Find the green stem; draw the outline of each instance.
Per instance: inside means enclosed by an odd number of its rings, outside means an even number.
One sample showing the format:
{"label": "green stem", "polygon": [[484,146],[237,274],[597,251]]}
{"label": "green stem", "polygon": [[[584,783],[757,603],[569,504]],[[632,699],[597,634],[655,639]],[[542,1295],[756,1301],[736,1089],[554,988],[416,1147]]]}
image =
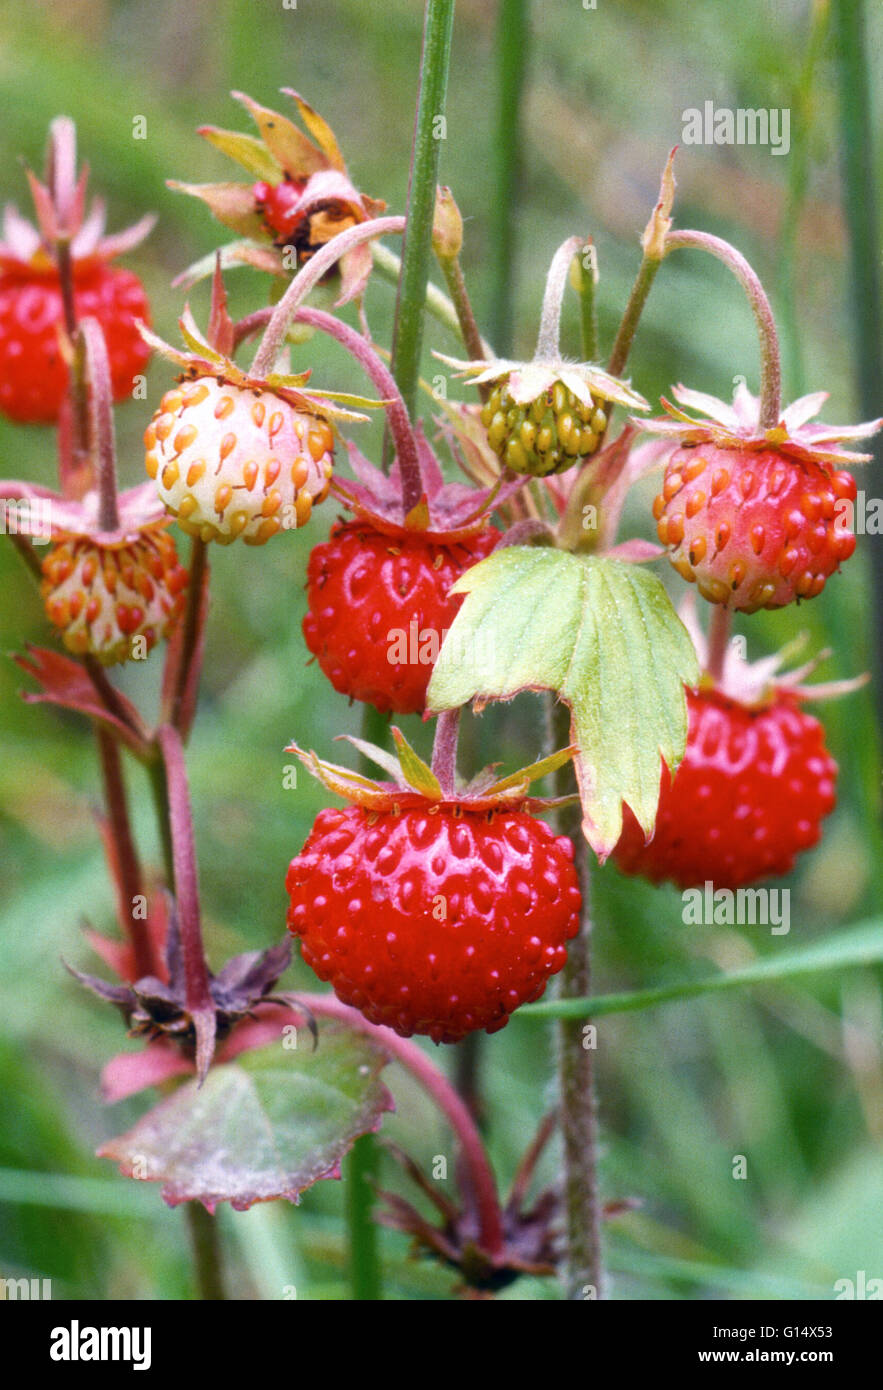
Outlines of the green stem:
{"label": "green stem", "polygon": [[227,1298],[223,1277],[223,1260],[217,1220],[197,1201],[186,1204],[186,1215],[192,1246],[196,1286],[200,1301],[223,1301]]}
{"label": "green stem", "polygon": [[817,67],[823,55],[829,22],[829,0],[813,0],[810,33],[801,67],[792,97],[792,141],[786,206],[783,218],[780,246],[778,282],[779,319],[787,366],[786,374],[794,398],[806,393],[804,360],[796,306],[796,269],[800,216],[808,185],[810,138],[813,116],[818,101],[817,86]]}
{"label": "green stem", "polygon": [[347,1214],[350,1243],[350,1282],[352,1299],[359,1301],[378,1301],[382,1299],[381,1269],[373,1210],[374,1196],[373,1184],[377,1177],[379,1153],[373,1135],[364,1135],[356,1141],[349,1156],[347,1167]]}
{"label": "green stem", "polygon": [[[456,308],[449,298],[433,283],[429,282],[426,289],[425,309],[439,324],[449,330],[458,340],[463,341],[463,335]],[[376,273],[388,283],[397,287],[401,276],[401,258],[381,243],[374,241],[372,245],[372,254]]]}
{"label": "green stem", "polygon": [[[833,8],[840,82],[840,113],[843,153],[843,199],[849,233],[853,299],[852,332],[860,418],[870,419],[883,414],[881,403],[883,376],[883,301],[879,257],[880,234],[875,192],[876,151],[871,115],[872,108],[865,29],[865,10],[861,0],[836,0]],[[863,540],[870,553],[873,589],[878,612],[883,593],[883,536],[870,534]],[[875,456],[866,476],[868,496],[883,496],[883,442],[879,436],[870,446]],[[877,722],[883,730],[883,649],[875,633],[870,643],[874,654]]]}
{"label": "green stem", "polygon": [[643,258],[629,297],[613,346],[607,370],[615,377],[621,376],[627,362],[639,320],[661,262],[660,260],[646,254]]}
{"label": "green stem", "polygon": [[498,14],[496,47],[499,58],[493,185],[490,219],[490,240],[492,259],[490,281],[490,310],[491,338],[500,356],[510,352],[513,326],[514,268],[516,249],[516,219],[521,149],[521,110],[526,71],[526,59],[529,48],[529,0],[501,0]]}
{"label": "green stem", "polygon": [[423,340],[424,310],[432,251],[431,244],[440,148],[438,119],[444,117],[454,13],[454,0],[426,0],[423,47],[403,249],[392,346],[392,369],[410,416],[414,418],[418,397],[420,360]]}
{"label": "green stem", "polygon": [[590,241],[583,255],[575,262],[580,308],[581,349],[583,360],[587,362],[596,362],[600,351],[597,312],[597,271],[594,259],[595,251],[594,244]]}
{"label": "green stem", "polygon": [[[601,1203],[598,1178],[598,1127],[595,1082],[595,1048],[586,1046],[586,1037],[581,1020],[560,1019],[557,1025],[558,1061],[561,1126],[564,1155],[564,1207],[566,1238],[566,1257],[563,1272],[565,1295],[571,1301],[585,1300],[590,1289],[598,1300],[605,1295],[601,1240]],[[585,998],[591,989],[591,877],[588,853],[582,834],[580,805],[563,807],[556,815],[558,832],[570,836],[576,847],[575,859],[582,897],[580,932],[569,944],[567,962],[559,977],[558,998]],[[556,749],[570,743],[570,712],[564,703],[552,704],[549,696],[549,750]],[[572,772],[567,765],[556,774],[556,794],[563,795],[571,791]]]}

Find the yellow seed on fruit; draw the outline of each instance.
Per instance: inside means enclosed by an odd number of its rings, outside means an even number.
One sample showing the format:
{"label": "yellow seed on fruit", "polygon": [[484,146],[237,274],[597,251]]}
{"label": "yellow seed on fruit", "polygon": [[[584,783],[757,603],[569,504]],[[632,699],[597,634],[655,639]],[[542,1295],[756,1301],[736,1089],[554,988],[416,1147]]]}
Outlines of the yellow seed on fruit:
{"label": "yellow seed on fruit", "polygon": [[216,404],[214,411],[215,418],[220,420],[228,417],[235,410],[235,402],[233,398],[229,396],[222,396]]}
{"label": "yellow seed on fruit", "polygon": [[750,536],[752,548],[756,555],[760,555],[763,549],[765,541],[765,528],[761,524],[757,524],[751,528]]}
{"label": "yellow seed on fruit", "polygon": [[668,502],[683,488],[684,480],[680,473],[676,472],[670,474],[665,478],[663,486],[663,495]]}
{"label": "yellow seed on fruit", "polygon": [[591,419],[591,424],[593,431],[599,435],[605,431],[607,426],[607,417],[604,411],[600,409],[596,409],[593,413]]}
{"label": "yellow seed on fruit", "polygon": [[244,464],[243,469],[243,482],[245,487],[250,491],[255,487],[259,473],[258,465],[253,459]]}
{"label": "yellow seed on fruit", "polygon": [[324,432],[318,429],[312,429],[308,432],[307,439],[307,443],[309,451],[313,459],[318,462],[327,451]]}
{"label": "yellow seed on fruit", "polygon": [[206,469],[206,460],[198,460],[189,465],[186,477],[186,486],[193,487],[197,484],[204,474]]}
{"label": "yellow seed on fruit", "polygon": [[263,425],[266,414],[266,407],[262,401],[258,401],[253,404],[251,412],[253,421],[260,429]]}
{"label": "yellow seed on fruit", "polygon": [[730,479],[729,472],[725,469],[720,468],[715,471],[712,477],[711,488],[712,496],[717,496],[728,486]]}
{"label": "yellow seed on fruit", "polygon": [[567,403],[567,392],[565,386],[560,382],[555,382],[551,390],[552,408],[556,415],[560,415],[565,410]]}
{"label": "yellow seed on fruit", "polygon": [[212,523],[206,522],[199,527],[199,534],[200,538],[204,543],[208,543],[218,535],[217,529]]}
{"label": "yellow seed on fruit", "polygon": [[694,481],[705,469],[706,465],[705,460],[701,457],[691,459],[684,470],[684,475],[687,481]]}
{"label": "yellow seed on fruit", "polygon": [[546,413],[547,407],[547,403],[544,396],[534,400],[530,406],[530,413],[532,418],[537,425],[540,425]]}
{"label": "yellow seed on fruit", "polygon": [[164,465],[161,476],[162,486],[169,491],[177,482],[179,477],[179,469],[177,463],[173,462],[169,462]]}
{"label": "yellow seed on fruit", "polygon": [[237,511],[230,516],[229,521],[229,526],[230,534],[234,536],[239,536],[245,528],[248,523],[248,514],[244,511]]}
{"label": "yellow seed on fruit", "polygon": [[535,423],[527,418],[522,424],[519,431],[519,438],[522,445],[526,451],[531,452],[535,444],[537,431]]}
{"label": "yellow seed on fruit", "polygon": [[157,441],[156,431],[151,423],[144,432],[143,442],[146,449],[152,449],[155,445]]}
{"label": "yellow seed on fruit", "polygon": [[725,605],[729,597],[729,591],[726,584],[722,580],[714,579],[700,579],[698,583],[699,591],[708,601]]}
{"label": "yellow seed on fruit", "polygon": [[699,535],[690,542],[689,549],[689,558],[692,565],[697,565],[705,558],[707,546],[706,540],[703,535]]}
{"label": "yellow seed on fruit", "polygon": [[282,503],[282,495],[278,490],[274,490],[265,499],[261,507],[261,514],[265,517],[271,516],[278,511]]}
{"label": "yellow seed on fruit", "polygon": [[679,546],[684,536],[684,519],[681,513],[676,513],[668,517],[668,543],[674,546]]}
{"label": "yellow seed on fruit", "polygon": [[733,590],[737,590],[744,581],[746,574],[746,567],[742,561],[735,561],[730,568],[730,583]]}
{"label": "yellow seed on fruit", "polygon": [[300,527],[306,524],[310,518],[313,504],[313,500],[310,494],[306,492],[302,492],[298,496],[295,502],[295,513],[297,526]]}
{"label": "yellow seed on fruit", "polygon": [[586,455],[594,453],[598,447],[599,439],[599,435],[592,430],[584,430],[580,432],[579,449],[581,454]]}
{"label": "yellow seed on fruit", "polygon": [[768,581],[762,581],[754,586],[749,595],[749,601],[757,607],[764,607],[773,597],[775,593],[775,585]]}
{"label": "yellow seed on fruit", "polygon": [[159,461],[157,455],[152,453],[148,453],[145,458],[145,466],[147,474],[151,479],[155,479],[157,475]]}
{"label": "yellow seed on fruit", "polygon": [[278,479],[281,469],[281,465],[278,459],[272,458],[266,461],[264,472],[264,478],[265,488],[271,486]]}
{"label": "yellow seed on fruit", "polygon": [[231,484],[223,483],[216,490],[214,497],[214,508],[217,513],[222,514],[232,499],[233,490]]}
{"label": "yellow seed on fruit", "polygon": [[192,407],[200,404],[209,396],[209,388],[204,382],[200,382],[199,384],[187,387],[183,392],[183,404],[185,408]]}
{"label": "yellow seed on fruit", "polygon": [[490,399],[482,408],[480,412],[480,419],[485,428],[488,428],[493,418],[495,412]]}
{"label": "yellow seed on fruit", "polygon": [[189,447],[196,439],[198,435],[198,430],[193,424],[186,424],[177,433],[174,438],[173,445],[176,451],[180,453]]}
{"label": "yellow seed on fruit", "polygon": [[310,472],[309,465],[306,460],[302,458],[298,458],[292,466],[291,473],[291,480],[296,489],[301,489],[307,481]]}
{"label": "yellow seed on fruit", "polygon": [[225,460],[232,452],[236,448],[237,438],[234,432],[229,432],[222,438],[219,451],[221,461]]}
{"label": "yellow seed on fruit", "polygon": [[544,426],[538,430],[536,445],[536,449],[539,454],[546,454],[554,447],[554,439],[551,427]]}
{"label": "yellow seed on fruit", "polygon": [[257,543],[264,543],[274,535],[281,529],[281,524],[277,517],[269,517],[262,521],[256,534],[256,538]]}
{"label": "yellow seed on fruit", "polygon": [[281,412],[274,412],[271,416],[269,421],[268,430],[271,438],[281,430],[284,422],[284,418]]}
{"label": "yellow seed on fruit", "polygon": [[181,500],[178,506],[178,517],[187,519],[198,507],[198,500],[191,494],[186,494]]}
{"label": "yellow seed on fruit", "polygon": [[173,416],[169,414],[163,414],[154,420],[154,427],[156,436],[160,441],[164,441],[169,435],[174,427],[176,422]]}
{"label": "yellow seed on fruit", "polygon": [[175,413],[180,409],[183,403],[183,396],[181,390],[170,390],[163,395],[160,404],[161,410],[165,412]]}
{"label": "yellow seed on fruit", "polygon": [[528,466],[528,458],[525,449],[517,439],[510,439],[506,445],[505,454],[505,461],[508,467],[515,471],[522,472],[526,471]]}
{"label": "yellow seed on fruit", "polygon": [[505,417],[502,413],[497,412],[493,418],[487,434],[489,444],[495,451],[499,452],[508,434],[508,428]]}
{"label": "yellow seed on fruit", "polygon": [[704,507],[706,500],[706,494],[700,489],[692,493],[687,500],[686,507],[686,512],[687,516],[692,518]]}

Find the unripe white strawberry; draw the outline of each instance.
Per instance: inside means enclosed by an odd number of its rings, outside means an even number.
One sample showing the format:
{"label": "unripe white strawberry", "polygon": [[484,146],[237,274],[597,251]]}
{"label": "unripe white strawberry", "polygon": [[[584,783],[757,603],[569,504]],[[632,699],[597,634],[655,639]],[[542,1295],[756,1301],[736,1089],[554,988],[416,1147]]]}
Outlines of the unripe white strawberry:
{"label": "unripe white strawberry", "polygon": [[[42,593],[49,621],[59,630],[65,646],[77,655],[90,654],[107,666],[140,655],[146,656],[160,638],[168,636],[183,612],[189,575],[179,562],[174,541],[163,522],[142,528],[138,534],[112,544],[102,544],[87,536],[69,536],[54,543],[42,564]],[[138,638],[143,639],[143,650],[139,653]]]}
{"label": "unripe white strawberry", "polygon": [[300,410],[270,389],[230,384],[220,377],[203,374],[167,392],[144,435],[147,474],[156,481],[160,497],[187,533],[227,545],[239,537],[251,544],[262,544],[280,530],[297,528],[308,522],[313,504],[326,498],[333,469],[333,431],[323,416]]}

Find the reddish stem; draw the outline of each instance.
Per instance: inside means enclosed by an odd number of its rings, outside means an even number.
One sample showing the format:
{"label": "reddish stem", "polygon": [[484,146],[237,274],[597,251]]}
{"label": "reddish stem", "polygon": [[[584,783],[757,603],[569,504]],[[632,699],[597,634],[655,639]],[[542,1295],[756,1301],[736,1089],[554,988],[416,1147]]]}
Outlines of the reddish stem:
{"label": "reddish stem", "polygon": [[204,1079],[213,1055],[216,1020],[202,938],[196,859],[188,783],[182,744],[178,731],[169,725],[164,725],[157,734],[165,768],[177,911],[185,979],[186,1005],[196,1028],[196,1063],[198,1076]]}
{"label": "reddish stem", "polygon": [[704,250],[719,259],[736,275],[746,292],[754,315],[760,342],[761,364],[760,415],[759,425],[763,429],[773,429],[779,424],[781,408],[781,364],[777,331],[771,306],[758,276],[744,257],[726,241],[710,234],[691,230],[667,232],[664,244],[665,254],[680,248]]}
{"label": "reddish stem", "polygon": [[717,683],[721,680],[730,636],[732,617],[731,609],[716,603],[712,608],[712,613],[709,627],[707,673]]}
{"label": "reddish stem", "polygon": [[102,531],[109,532],[116,531],[120,526],[117,498],[116,458],[112,390],[109,362],[104,335],[97,319],[87,318],[80,324],[78,351],[82,350],[89,405],[89,448],[99,487],[99,525]]}
{"label": "reddish stem", "polygon": [[356,1010],[349,1007],[330,994],[298,996],[298,1003],[312,1014],[339,1020],[362,1031],[377,1042],[411,1072],[449,1121],[459,1140],[468,1169],[476,1201],[481,1248],[490,1256],[499,1255],[503,1249],[502,1217],[495,1178],[480,1134],[468,1108],[443,1073],[439,1071],[418,1045],[385,1027],[371,1024]]}
{"label": "reddish stem", "polygon": [[125,908],[123,923],[134,952],[136,978],[159,974],[158,962],[149,933],[145,929],[145,923],[134,918],[132,914],[134,900],[143,895],[143,876],[132,833],[119,744],[110,733],[96,724],[95,729],[101,767],[108,826],[115,845],[121,895]]}
{"label": "reddish stem", "polygon": [[459,727],[461,712],[459,708],[442,711],[437,718],[431,762],[432,770],[439,782],[446,797],[456,796],[456,768]]}
{"label": "reddish stem", "polygon": [[[300,307],[292,313],[290,322],[301,322],[327,334],[341,344],[361,366],[384,400],[401,476],[403,507],[406,515],[421,499],[424,489],[416,441],[406,407],[395,378],[364,336],[329,313],[309,307]],[[239,344],[262,327],[274,311],[262,309],[235,324],[235,345]]]}
{"label": "reddish stem", "polygon": [[306,263],[293,279],[272,314],[251,368],[251,376],[262,377],[271,373],[284,343],[294,311],[341,257],[356,247],[381,235],[404,232],[406,219],[397,216],[370,220],[352,227],[332,238]]}

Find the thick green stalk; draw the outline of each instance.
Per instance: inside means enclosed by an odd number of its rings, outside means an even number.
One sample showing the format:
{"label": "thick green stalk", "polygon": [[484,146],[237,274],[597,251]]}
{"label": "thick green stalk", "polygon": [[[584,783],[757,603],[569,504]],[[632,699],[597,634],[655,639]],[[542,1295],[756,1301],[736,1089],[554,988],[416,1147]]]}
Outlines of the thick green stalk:
{"label": "thick green stalk", "polygon": [[[880,230],[875,194],[875,150],[865,28],[865,7],[861,0],[835,0],[833,8],[840,86],[843,175],[843,199],[849,233],[853,302],[852,325],[860,418],[870,419],[883,414],[883,290],[880,271]],[[868,497],[883,496],[883,442],[879,435],[868,446],[874,451],[874,461],[862,475]],[[877,613],[883,598],[883,536],[869,535],[862,540],[870,553]],[[875,685],[878,719],[883,730],[883,653],[879,639],[871,642],[876,670]]]}
{"label": "thick green stalk", "polygon": [[498,353],[504,356],[510,352],[513,326],[513,274],[516,249],[516,222],[514,214],[517,202],[520,167],[521,126],[520,115],[525,80],[528,37],[529,0],[500,0],[497,30],[497,52],[499,57],[496,124],[490,226],[491,264],[490,293],[490,337]]}
{"label": "thick green stalk", "polygon": [[186,1213],[193,1253],[195,1279],[200,1301],[221,1301],[226,1299],[222,1270],[223,1266],[220,1238],[217,1220],[198,1202],[189,1202],[186,1208]]}
{"label": "thick green stalk", "polygon": [[423,339],[424,309],[432,253],[431,242],[440,149],[443,127],[454,13],[454,0],[426,0],[423,48],[408,197],[407,222],[405,231],[392,346],[392,370],[410,415],[414,418],[419,388],[419,370]]}

